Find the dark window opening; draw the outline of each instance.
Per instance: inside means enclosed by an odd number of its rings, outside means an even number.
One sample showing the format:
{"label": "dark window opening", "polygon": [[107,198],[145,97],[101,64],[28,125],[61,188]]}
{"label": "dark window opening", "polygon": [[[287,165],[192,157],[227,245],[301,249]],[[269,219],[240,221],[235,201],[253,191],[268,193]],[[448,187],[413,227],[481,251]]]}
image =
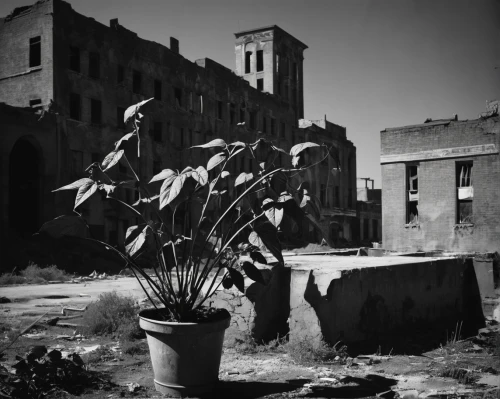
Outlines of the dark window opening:
{"label": "dark window opening", "polygon": [[180,147],[183,148],[184,148],[184,128],[180,128],[180,137],[179,135]]}
{"label": "dark window opening", "polygon": [[279,134],[281,138],[285,138],[286,136],[286,129],[285,124],[283,121],[281,124],[280,134]]}
{"label": "dark window opening", "polygon": [[122,65],[117,65],[117,84],[124,82],[125,76],[124,78],[125,73],[124,68]]}
{"label": "dark window opening", "polygon": [[267,118],[268,117],[264,116],[262,118],[262,131],[263,133],[267,133]]}
{"label": "dark window opening", "polygon": [[161,81],[157,80],[155,80],[154,83],[154,98],[159,101],[163,100],[162,99],[162,86]]}
{"label": "dark window opening", "polygon": [[373,233],[372,235],[374,240],[378,240],[379,239],[378,232],[378,221],[377,219],[373,219],[372,222],[372,227]]}
{"label": "dark window opening", "polygon": [[41,36],[37,36],[29,39],[30,48],[29,53],[29,66],[32,67],[40,66],[41,64]]}
{"label": "dark window opening", "polygon": [[100,160],[100,154],[95,152],[91,154],[91,161],[92,163],[99,162]]}
{"label": "dark window opening", "polygon": [[222,101],[217,101],[217,118],[221,120],[223,119],[223,105]]}
{"label": "dark window opening", "polygon": [[326,205],[327,199],[326,201],[327,195],[327,190],[325,185],[323,184],[321,184],[320,187],[320,200],[322,205],[325,206],[327,206]]}
{"label": "dark window opening", "polygon": [[240,108],[240,115],[239,117],[240,123],[245,122],[245,110],[242,108]]}
{"label": "dark window opening", "polygon": [[163,141],[162,134],[162,122],[154,122],[154,128],[153,133],[154,131],[153,137],[154,135],[154,141],[158,142],[162,142]]}
{"label": "dark window opening", "polygon": [[335,186],[334,188],[334,192],[335,200],[334,206],[339,207],[340,207],[340,191],[339,186]]}
{"label": "dark window opening", "polygon": [[41,99],[33,99],[32,101],[31,99],[29,103],[31,108],[36,109],[41,109],[42,107],[42,103]]}
{"label": "dark window opening", "polygon": [[70,118],[76,120],[81,120],[81,98],[79,94],[75,93],[71,93],[70,96]]}
{"label": "dark window opening", "polygon": [[182,107],[183,103],[182,102],[182,89],[175,87],[174,88],[174,96],[177,106]]}
{"label": "dark window opening", "polygon": [[256,111],[251,111],[249,117],[250,115],[249,121],[249,125],[251,129],[256,129],[256,125],[257,113]]}
{"label": "dark window opening", "polygon": [[92,99],[91,100],[91,123],[96,124],[101,124],[102,118],[102,104],[100,100]]}
{"label": "dark window opening", "polygon": [[419,216],[418,213],[418,203],[419,199],[418,184],[418,165],[411,165],[407,167],[407,208],[406,223],[410,224],[414,224],[418,223]]}
{"label": "dark window opening", "polygon": [[353,191],[350,187],[348,190],[348,208],[352,208],[353,204],[353,198],[352,191]]}
{"label": "dark window opening", "polygon": [[70,46],[70,50],[69,69],[74,71],[76,72],[80,72],[80,49],[77,47]]}
{"label": "dark window opening", "polygon": [[292,75],[293,73],[292,78],[295,81],[299,80],[298,79],[298,74],[297,63],[294,62],[293,64]]}
{"label": "dark window opening", "polygon": [[271,118],[270,121],[270,134],[274,135],[275,134],[275,130],[276,120],[273,118]]}
{"label": "dark window opening", "polygon": [[256,54],[257,56],[257,72],[263,71],[264,69],[263,52],[263,50],[258,50]]}
{"label": "dark window opening", "polygon": [[363,239],[368,240],[369,238],[369,219],[363,219]]}
{"label": "dark window opening", "polygon": [[230,124],[235,124],[236,122],[236,108],[234,103],[230,103]]}
{"label": "dark window opening", "polygon": [[94,52],[90,52],[89,55],[89,76],[96,79],[100,78],[100,57],[99,53]]}
{"label": "dark window opening", "polygon": [[264,79],[262,78],[258,79],[257,80],[257,89],[261,91],[265,90],[264,89]]}
{"label": "dark window opening", "polygon": [[121,129],[124,129],[126,126],[124,120],[125,108],[121,107],[117,107],[117,127]]}
{"label": "dark window opening", "polygon": [[140,72],[136,70],[134,70],[133,73],[132,92],[137,94],[141,94],[142,80],[142,76]]}
{"label": "dark window opening", "polygon": [[473,223],[473,196],[474,198],[472,173],[473,169],[473,163],[471,162],[464,163],[464,161],[456,164],[457,203],[457,214],[456,221],[458,224],[469,223]]}
{"label": "dark window opening", "polygon": [[246,52],[245,53],[245,73],[251,73],[251,60],[252,52],[248,51]]}

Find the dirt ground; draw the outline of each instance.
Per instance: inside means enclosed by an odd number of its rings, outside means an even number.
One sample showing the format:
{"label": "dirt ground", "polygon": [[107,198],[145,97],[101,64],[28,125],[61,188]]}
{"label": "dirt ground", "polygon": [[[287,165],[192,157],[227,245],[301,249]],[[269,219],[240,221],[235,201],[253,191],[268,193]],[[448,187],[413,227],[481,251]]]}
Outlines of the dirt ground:
{"label": "dirt ground", "polygon": [[[329,363],[299,364],[282,348],[263,350],[241,350],[241,332],[227,329],[219,376],[220,381],[213,398],[294,398],[303,397],[326,398],[364,398],[368,397],[397,398],[453,397],[500,398],[500,349],[499,326],[493,320],[487,320],[488,327],[480,331],[477,336],[463,341],[453,342],[419,356],[407,356],[402,354],[373,354],[340,360]],[[102,385],[101,389],[88,389],[78,397],[85,398],[118,398],[123,397],[148,398],[163,397],[154,390],[152,371],[148,354],[124,355],[121,350],[119,343],[111,338],[84,337],[77,333],[80,311],[90,302],[95,301],[102,292],[111,291],[143,298],[140,288],[134,278],[120,277],[74,283],[0,287],[0,296],[8,298],[11,302],[0,304],[0,349],[9,344],[8,333],[11,327],[21,330],[37,321],[32,328],[5,351],[0,363],[9,371],[17,361],[15,355],[22,356],[34,346],[43,346],[61,351],[64,356],[70,353],[78,352],[89,370],[96,371],[102,379],[112,383]],[[61,316],[65,308],[64,314],[77,317],[61,321],[56,325],[48,325],[47,321]],[[140,345],[146,351],[147,346],[144,340]],[[73,397],[59,393],[56,397]]]}

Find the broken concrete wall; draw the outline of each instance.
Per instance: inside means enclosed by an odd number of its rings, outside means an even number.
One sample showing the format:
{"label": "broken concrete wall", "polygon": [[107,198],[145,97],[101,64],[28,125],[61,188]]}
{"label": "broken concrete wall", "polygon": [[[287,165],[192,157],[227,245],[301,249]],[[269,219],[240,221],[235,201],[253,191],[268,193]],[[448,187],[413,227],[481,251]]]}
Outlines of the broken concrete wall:
{"label": "broken concrete wall", "polygon": [[[404,344],[405,339],[420,334],[418,340],[434,344],[445,342],[458,323],[462,323],[462,338],[475,333],[484,322],[481,307],[481,300],[472,262],[459,259],[446,259],[418,260],[413,257],[409,264],[407,258],[398,264],[387,260],[385,267],[382,258],[365,258],[367,264],[379,262],[380,266],[353,267],[340,269],[333,264],[304,262],[292,266],[290,304],[290,341],[308,340],[317,344],[323,339],[332,344],[341,341],[353,347],[360,346],[367,350],[376,350],[380,344],[385,352]],[[407,345],[405,352],[411,350]]]}

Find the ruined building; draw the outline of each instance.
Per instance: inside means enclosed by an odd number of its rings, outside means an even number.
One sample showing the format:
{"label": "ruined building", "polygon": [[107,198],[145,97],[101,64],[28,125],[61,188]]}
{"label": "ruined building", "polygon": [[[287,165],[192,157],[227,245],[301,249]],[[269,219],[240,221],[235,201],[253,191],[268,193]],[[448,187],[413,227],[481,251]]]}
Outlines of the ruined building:
{"label": "ruined building", "polygon": [[371,246],[371,243],[379,242],[382,238],[382,219],[381,196],[381,189],[374,189],[374,180],[369,178],[357,178],[357,209],[359,221],[359,237],[358,241],[366,245]]}
{"label": "ruined building", "polygon": [[452,119],[428,120],[423,124],[385,129],[381,133],[383,243],[385,249],[404,251],[431,251],[436,250],[466,252],[500,252],[500,202],[499,198],[500,166],[500,132],[499,101],[492,101],[487,104],[487,111],[474,120],[459,120],[456,116]]}
{"label": "ruined building", "polygon": [[[172,37],[169,47],[140,38],[113,18],[108,26],[75,12],[71,5],[61,0],[41,0],[31,6],[17,8],[0,22],[0,99],[1,147],[0,235],[11,240],[31,235],[43,222],[61,214],[70,213],[74,192],[59,192],[53,195],[52,190],[85,175],[84,169],[93,162],[101,161],[121,136],[128,132],[122,120],[126,107],[145,99],[154,98],[146,107],[142,131],[147,133],[142,145],[143,174],[149,176],[163,169],[202,164],[199,153],[186,148],[217,138],[248,141],[263,136],[285,150],[302,141],[326,142],[338,152],[338,161],[330,158],[303,177],[309,180],[311,193],[319,198],[323,207],[322,225],[327,232],[333,217],[340,219],[348,239],[355,214],[356,149],[346,136],[346,129],[325,120],[304,121],[303,76],[303,54],[307,46],[277,26],[236,33],[236,71],[231,70],[208,58],[192,62],[181,56],[179,42]],[[94,237],[115,241],[122,236],[130,223],[126,211],[116,217],[115,211],[96,197],[79,207],[87,219]],[[248,156],[244,166],[257,171],[258,163]],[[122,163],[116,168],[116,177],[127,176],[127,169]],[[231,173],[238,173],[242,166],[233,164]]]}

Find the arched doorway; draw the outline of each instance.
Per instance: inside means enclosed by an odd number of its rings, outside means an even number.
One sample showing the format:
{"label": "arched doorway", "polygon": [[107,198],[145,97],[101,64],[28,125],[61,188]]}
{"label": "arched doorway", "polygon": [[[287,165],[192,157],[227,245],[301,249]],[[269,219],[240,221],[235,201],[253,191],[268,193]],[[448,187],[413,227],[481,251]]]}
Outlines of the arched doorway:
{"label": "arched doorway", "polygon": [[15,231],[22,237],[27,237],[38,231],[40,220],[41,197],[40,199],[41,187],[41,180],[42,164],[39,150],[27,139],[20,139],[15,144],[10,154],[9,165],[9,225],[11,230]]}

